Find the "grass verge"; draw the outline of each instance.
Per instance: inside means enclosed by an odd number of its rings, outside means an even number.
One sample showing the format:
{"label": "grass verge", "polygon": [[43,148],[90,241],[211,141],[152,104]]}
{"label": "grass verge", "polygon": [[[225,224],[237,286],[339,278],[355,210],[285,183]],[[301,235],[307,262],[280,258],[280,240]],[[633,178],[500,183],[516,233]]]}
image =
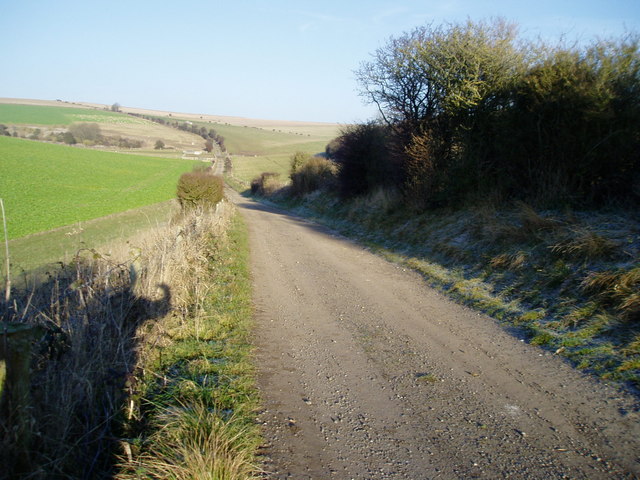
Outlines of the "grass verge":
{"label": "grass verge", "polygon": [[246,228],[239,215],[235,214],[225,235],[199,253],[200,261],[191,262],[185,277],[201,279],[187,291],[180,291],[186,310],[160,324],[152,325],[145,334],[147,339],[139,365],[136,392],[130,403],[128,429],[131,436],[122,442],[123,453],[120,478],[231,479],[252,478],[257,471],[253,456],[261,441],[259,429],[254,420],[258,399],[253,379],[253,367],[250,361],[251,347],[249,340],[252,312]]}
{"label": "grass verge", "polygon": [[16,405],[4,401],[9,388],[11,365],[6,365],[6,377],[1,379],[3,403],[0,417],[2,478],[252,478],[257,470],[253,457],[261,438],[254,419],[258,393],[254,386],[248,337],[251,318],[250,290],[245,229],[233,207],[222,201],[214,214],[196,210],[175,218],[173,222],[106,255],[95,249],[85,249],[70,263],[46,279],[14,292],[9,303],[0,303],[0,320],[37,326],[26,404]]}

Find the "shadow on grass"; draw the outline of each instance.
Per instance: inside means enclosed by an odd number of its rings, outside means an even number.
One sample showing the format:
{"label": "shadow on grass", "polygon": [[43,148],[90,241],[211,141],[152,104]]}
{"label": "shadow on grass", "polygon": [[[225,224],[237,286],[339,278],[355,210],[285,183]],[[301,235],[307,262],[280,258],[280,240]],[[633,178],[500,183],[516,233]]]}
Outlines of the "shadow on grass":
{"label": "shadow on grass", "polygon": [[[118,439],[123,435],[122,426],[126,416],[128,399],[133,392],[133,374],[137,364],[140,347],[140,329],[145,323],[166,316],[171,308],[171,290],[166,284],[158,285],[159,295],[152,299],[135,293],[135,278],[127,265],[108,264],[101,260],[78,260],[30,286],[13,292],[11,300],[0,304],[0,319],[3,325],[36,325],[26,372],[17,377],[10,372],[16,368],[15,355],[7,355],[6,374],[2,379],[2,408],[0,412],[0,478],[76,478],[87,479],[112,477],[117,460]],[[25,383],[27,395],[16,398],[16,383]],[[11,346],[0,331],[0,341],[6,342],[7,350],[24,348],[24,344]]]}

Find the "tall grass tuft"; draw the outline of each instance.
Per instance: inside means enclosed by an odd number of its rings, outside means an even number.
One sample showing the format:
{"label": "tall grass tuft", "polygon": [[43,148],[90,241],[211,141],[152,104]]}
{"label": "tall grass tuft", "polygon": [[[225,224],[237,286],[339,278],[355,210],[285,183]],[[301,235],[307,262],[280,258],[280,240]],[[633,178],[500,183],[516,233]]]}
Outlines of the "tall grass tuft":
{"label": "tall grass tuft", "polygon": [[225,420],[221,413],[210,409],[203,402],[179,408],[166,409],[155,419],[158,423],[155,432],[149,440],[151,447],[135,461],[133,473],[124,473],[118,478],[127,479],[141,479],[140,472],[144,471],[146,478],[163,478],[179,480],[232,480],[253,478],[257,469],[252,453],[255,448],[255,436],[250,427],[237,425],[233,420]]}
{"label": "tall grass tuft", "polygon": [[567,231],[567,236],[559,242],[549,247],[553,253],[561,255],[570,258],[575,258],[589,260],[594,260],[608,257],[616,253],[619,247],[617,243],[612,240],[607,238],[596,232],[590,230],[577,228]]}
{"label": "tall grass tuft", "polygon": [[636,267],[630,270],[595,272],[588,275],[582,282],[582,289],[597,296],[600,302],[606,305],[612,305],[620,314],[623,319],[636,322],[640,320],[640,267]]}

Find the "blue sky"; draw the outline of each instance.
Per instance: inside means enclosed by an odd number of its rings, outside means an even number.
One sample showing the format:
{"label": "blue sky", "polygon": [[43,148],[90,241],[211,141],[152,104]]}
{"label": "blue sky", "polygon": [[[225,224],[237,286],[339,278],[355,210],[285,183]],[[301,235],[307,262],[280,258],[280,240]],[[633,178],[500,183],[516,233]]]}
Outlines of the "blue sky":
{"label": "blue sky", "polygon": [[346,123],[374,118],[376,111],[359,97],[353,71],[391,36],[398,35],[419,25],[486,19],[497,15],[519,24],[522,37],[540,36],[555,43],[563,33],[568,40],[587,43],[596,37],[618,37],[627,32],[640,32],[640,0],[510,0],[428,0],[310,1],[188,0],[164,2],[141,0],[81,1],[61,0],[0,0],[0,41],[4,66],[0,75],[0,97],[11,97],[93,102],[163,110],[285,120],[328,121]]}

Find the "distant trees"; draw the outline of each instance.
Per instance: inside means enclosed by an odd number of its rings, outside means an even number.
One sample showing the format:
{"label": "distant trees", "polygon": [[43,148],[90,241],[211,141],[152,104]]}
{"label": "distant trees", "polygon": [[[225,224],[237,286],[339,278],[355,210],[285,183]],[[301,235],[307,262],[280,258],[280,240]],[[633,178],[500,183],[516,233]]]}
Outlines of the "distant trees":
{"label": "distant trees", "polygon": [[[448,204],[489,195],[495,198],[520,199],[537,202],[587,203],[596,204],[611,198],[628,199],[640,191],[640,52],[638,36],[630,36],[619,41],[599,42],[583,49],[525,44],[518,39],[516,26],[499,20],[420,27],[391,40],[360,66],[357,75],[361,95],[377,106],[382,120],[381,125],[365,124],[346,130],[326,151],[342,165],[340,177],[343,194],[360,195],[390,178],[403,191],[407,202],[419,208]],[[375,135],[383,146],[371,147]]]}
{"label": "distant trees", "polygon": [[155,144],[154,148],[159,150],[165,148],[165,143],[160,139],[158,139],[155,143]]}
{"label": "distant trees", "polygon": [[120,112],[120,104],[116,102],[117,103],[112,104],[111,109],[112,112]]}
{"label": "distant trees", "polygon": [[143,146],[143,142],[139,140],[129,138],[120,136],[116,137],[109,137],[103,136],[99,142],[101,145],[110,146],[116,146],[120,148],[125,148],[129,149],[136,148],[140,148]]}
{"label": "distant trees", "polygon": [[[146,119],[162,125],[164,125],[201,136],[206,142],[210,140],[219,146],[222,152],[227,151],[224,143],[224,138],[213,129],[208,129],[205,127],[189,121],[168,120],[162,117],[129,113],[130,115]],[[209,152],[213,150],[213,144],[211,144],[211,150],[207,150],[209,144],[205,143],[205,149]]]}

